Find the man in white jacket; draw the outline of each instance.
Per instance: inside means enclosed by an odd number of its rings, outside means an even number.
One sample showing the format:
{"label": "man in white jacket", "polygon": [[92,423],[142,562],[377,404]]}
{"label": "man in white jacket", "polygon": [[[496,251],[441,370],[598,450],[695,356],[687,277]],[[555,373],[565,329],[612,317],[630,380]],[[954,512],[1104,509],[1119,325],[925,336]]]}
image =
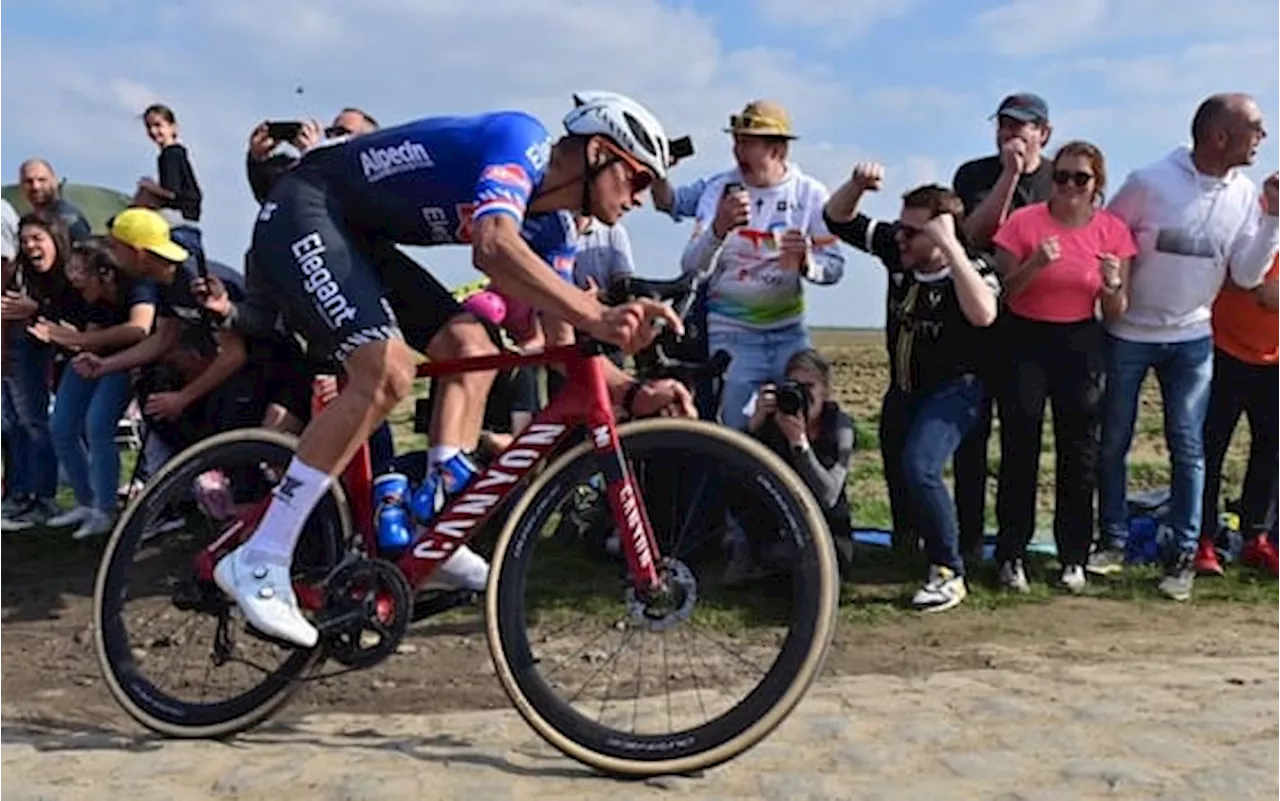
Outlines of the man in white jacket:
{"label": "man in white jacket", "polygon": [[1212,374],[1211,305],[1226,279],[1248,290],[1261,284],[1277,245],[1277,178],[1274,173],[1265,182],[1261,208],[1255,185],[1239,169],[1253,163],[1265,132],[1261,113],[1254,99],[1240,93],[1209,96],[1197,109],[1192,125],[1192,147],[1179,147],[1159,161],[1131,173],[1108,207],[1127,222],[1140,248],[1130,271],[1128,312],[1109,326],[1108,370],[1100,465],[1100,543],[1088,567],[1099,574],[1120,570],[1127,531],[1126,458],[1132,439],[1141,385],[1149,369],[1155,369],[1161,388],[1167,442],[1172,462],[1171,496],[1168,523],[1176,545],[1159,588],[1176,601],[1190,598],[1194,571],[1192,563],[1203,513],[1201,498],[1205,478],[1202,433]]}

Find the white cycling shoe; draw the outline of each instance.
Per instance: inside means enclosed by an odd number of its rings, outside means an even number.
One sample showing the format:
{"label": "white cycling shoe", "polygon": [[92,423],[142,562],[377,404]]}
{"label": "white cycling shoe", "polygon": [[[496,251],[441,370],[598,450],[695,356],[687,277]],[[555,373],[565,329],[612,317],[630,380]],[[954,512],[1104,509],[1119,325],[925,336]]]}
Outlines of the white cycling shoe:
{"label": "white cycling shoe", "polygon": [[451,557],[437,568],[425,584],[424,589],[469,590],[475,592],[484,593],[487,583],[489,566],[486,560],[464,545],[459,548]]}
{"label": "white cycling shoe", "polygon": [[242,546],[228,554],[215,565],[214,578],[217,585],[235,601],[248,621],[262,633],[307,648],[315,647],[320,633],[302,614],[293,589],[288,566],[259,560],[251,560]]}

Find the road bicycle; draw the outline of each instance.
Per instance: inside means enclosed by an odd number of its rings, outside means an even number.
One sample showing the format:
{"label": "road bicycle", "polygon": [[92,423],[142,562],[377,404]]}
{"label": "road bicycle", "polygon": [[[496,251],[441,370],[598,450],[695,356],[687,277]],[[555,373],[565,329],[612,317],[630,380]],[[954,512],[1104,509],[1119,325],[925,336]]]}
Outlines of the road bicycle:
{"label": "road bicycle", "polygon": [[[794,710],[820,671],[833,635],[838,596],[835,550],[821,510],[798,476],[777,456],[745,434],[706,421],[662,417],[618,423],[607,393],[600,344],[589,341],[540,351],[422,364],[421,377],[556,363],[564,368],[566,383],[531,423],[431,519],[401,553],[381,554],[376,537],[368,451],[363,447],[309,518],[293,564],[294,590],[322,636],[314,649],[298,648],[256,632],[212,580],[213,565],[252,532],[295,448],[295,438],[262,428],[224,432],[192,446],[167,463],[122,514],[102,557],[94,591],[96,651],[109,691],[130,716],[154,732],[178,738],[226,738],[270,718],[304,683],[336,674],[322,669],[332,661],[341,673],[372,668],[398,651],[413,622],[472,601],[471,593],[432,588],[433,571],[461,545],[494,539],[483,609],[485,635],[498,681],[520,715],[550,746],[604,773],[626,778],[688,773],[723,763],[759,743]],[[688,519],[654,496],[663,477],[694,461],[714,465],[719,496],[755,536],[787,550],[786,566],[766,587],[743,590],[716,583],[714,563],[687,550],[709,524],[696,513],[706,504],[694,499]],[[604,489],[622,560],[593,559],[552,533],[578,488],[591,482]],[[192,511],[193,486],[208,475],[222,476],[235,500],[234,514],[219,520],[207,512],[180,531],[150,537],[147,530],[171,503]],[[196,652],[195,676],[163,689],[153,674],[189,645]],[[696,283],[686,278],[671,282],[636,282],[630,292],[681,298],[683,310]],[[706,366],[659,357],[647,374],[691,375]],[[223,685],[246,672],[249,686],[225,695]],[[634,674],[620,652],[638,640]],[[136,630],[172,623],[174,629],[156,637]],[[610,706],[614,686],[635,696]],[[126,596],[136,591],[143,613],[126,608]],[[715,649],[689,648],[723,634]],[[577,634],[583,625],[601,627],[595,636]]]}

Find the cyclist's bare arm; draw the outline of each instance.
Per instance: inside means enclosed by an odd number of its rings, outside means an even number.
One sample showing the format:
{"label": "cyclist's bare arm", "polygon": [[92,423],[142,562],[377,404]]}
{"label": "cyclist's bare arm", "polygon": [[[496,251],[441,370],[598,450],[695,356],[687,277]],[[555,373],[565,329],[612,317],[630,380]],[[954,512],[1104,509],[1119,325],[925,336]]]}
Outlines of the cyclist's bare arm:
{"label": "cyclist's bare arm", "polygon": [[569,322],[573,327],[581,329],[599,322],[605,309],[594,297],[569,284],[547,267],[545,261],[532,250],[521,235],[519,222],[507,214],[490,214],[475,222],[472,229],[473,264],[482,272],[489,276],[495,288],[507,295]]}
{"label": "cyclist's bare arm", "polygon": [[221,330],[214,333],[218,346],[218,353],[203,372],[180,390],[188,404],[204,397],[232,377],[246,363],[245,339],[237,332]]}
{"label": "cyclist's bare arm", "polygon": [[[603,359],[601,363],[606,384],[614,403],[621,405],[627,390],[637,380],[608,359]],[[562,345],[573,344],[576,340],[576,333],[573,327],[565,321],[550,314],[544,314],[541,321],[548,348]],[[563,366],[557,363],[548,366],[562,373],[564,372]]]}
{"label": "cyclist's bare arm", "polygon": [[102,359],[102,371],[108,373],[128,370],[157,362],[166,354],[176,348],[179,343],[181,334],[181,324],[176,318],[158,317],[155,321],[155,327],[149,336],[131,347]]}

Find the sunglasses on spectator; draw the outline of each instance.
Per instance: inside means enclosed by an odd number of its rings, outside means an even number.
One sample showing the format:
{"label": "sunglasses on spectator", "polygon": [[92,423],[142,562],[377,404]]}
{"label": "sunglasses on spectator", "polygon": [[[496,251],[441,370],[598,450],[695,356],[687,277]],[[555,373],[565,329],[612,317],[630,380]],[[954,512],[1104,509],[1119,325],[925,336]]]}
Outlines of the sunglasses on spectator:
{"label": "sunglasses on spectator", "polygon": [[324,130],[324,136],[327,138],[336,138],[348,135],[352,133],[342,126],[330,126]]}
{"label": "sunglasses on spectator", "polygon": [[1086,187],[1094,177],[1092,173],[1080,171],[1072,172],[1061,170],[1053,171],[1052,178],[1053,182],[1059,185],[1065,185],[1072,182],[1076,187]]}

